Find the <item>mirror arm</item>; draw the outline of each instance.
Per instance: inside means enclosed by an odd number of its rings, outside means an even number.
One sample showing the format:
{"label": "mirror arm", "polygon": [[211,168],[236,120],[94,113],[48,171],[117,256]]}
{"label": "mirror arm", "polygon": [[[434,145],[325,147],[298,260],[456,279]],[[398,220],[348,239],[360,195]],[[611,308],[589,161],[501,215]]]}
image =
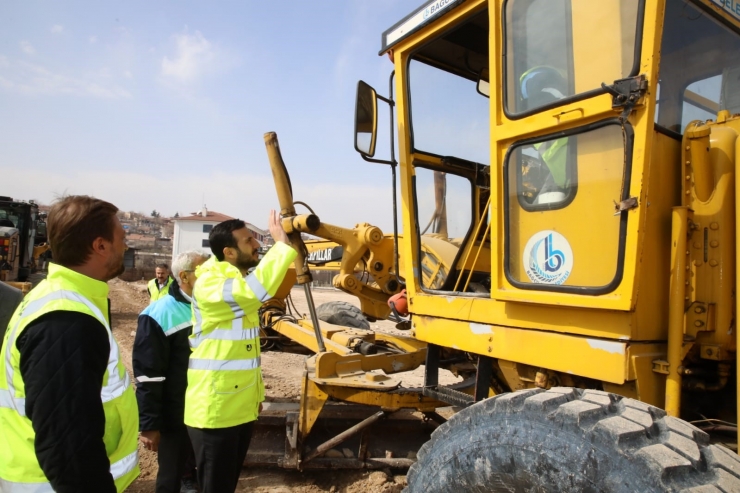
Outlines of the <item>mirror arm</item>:
{"label": "mirror arm", "polygon": [[395,104],[393,100],[388,98],[386,98],[376,93],[376,98],[381,100],[387,103],[392,107],[396,105]]}
{"label": "mirror arm", "polygon": [[395,104],[393,97],[393,83],[395,75],[394,69],[389,76],[389,98],[382,97],[376,93],[376,98],[386,102],[389,106],[390,140],[390,160],[382,160],[371,158],[364,153],[360,153],[363,160],[373,163],[386,164],[390,165],[392,170],[392,190],[394,249],[394,268],[396,280],[401,286],[405,286],[405,282],[399,276],[398,228],[398,224],[397,211],[398,213],[397,198],[396,169],[398,163],[395,158],[394,121],[393,111]]}
{"label": "mirror arm", "polygon": [[373,163],[386,164],[393,166],[395,166],[398,164],[394,161],[388,160],[380,160],[368,157],[366,154],[362,153],[361,152],[361,156],[365,161]]}

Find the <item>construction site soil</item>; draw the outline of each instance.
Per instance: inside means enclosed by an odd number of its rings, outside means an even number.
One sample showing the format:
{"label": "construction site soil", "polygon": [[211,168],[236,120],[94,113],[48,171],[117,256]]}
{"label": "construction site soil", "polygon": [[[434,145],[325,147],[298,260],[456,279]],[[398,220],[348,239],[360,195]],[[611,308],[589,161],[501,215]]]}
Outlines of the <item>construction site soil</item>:
{"label": "construction site soil", "polygon": [[[377,470],[373,471],[345,470],[296,471],[276,468],[262,469],[244,468],[241,474],[237,491],[245,491],[280,493],[289,492],[312,493],[316,492],[377,493],[387,493],[400,492],[406,485],[405,471]],[[116,279],[109,282],[113,333],[119,344],[127,368],[131,373],[131,352],[136,331],[138,314],[146,307],[149,301],[145,283],[140,281],[130,283]],[[298,402],[305,356],[294,354],[269,351],[262,354],[262,367],[266,390],[266,400],[274,402]],[[139,446],[141,475],[126,491],[131,492],[154,492],[156,475],[158,471],[156,454]],[[356,298],[334,289],[314,289],[312,295],[317,306],[327,301],[345,301],[360,306]],[[403,385],[407,387],[421,386],[423,382],[423,366],[403,376]],[[299,313],[308,313],[303,288],[293,288],[291,297]],[[397,333],[394,322],[380,321],[371,323],[371,329]],[[457,380],[450,374],[445,376],[442,383],[448,383]]]}

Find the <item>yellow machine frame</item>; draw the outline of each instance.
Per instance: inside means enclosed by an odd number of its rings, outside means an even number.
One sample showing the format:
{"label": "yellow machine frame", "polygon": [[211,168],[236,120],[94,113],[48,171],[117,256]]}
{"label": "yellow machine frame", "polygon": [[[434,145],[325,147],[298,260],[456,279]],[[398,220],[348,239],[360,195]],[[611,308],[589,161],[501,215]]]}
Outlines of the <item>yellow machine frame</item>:
{"label": "yellow machine frame", "polygon": [[[509,114],[501,89],[514,81],[505,79],[507,63],[505,21],[507,0],[435,1],[397,24],[381,52],[394,60],[393,99],[383,98],[362,81],[358,87],[355,134],[372,132],[369,148],[356,147],[366,160],[399,166],[404,237],[396,236],[397,254],[391,237],[365,222],[350,230],[321,223],[317,216],[296,216],[285,170],[273,133],[265,135],[287,233],[308,232],[345,247],[334,286],[359,297],[363,312],[373,318],[387,318],[386,300],[406,285],[412,338],[391,338],[318,325],[318,321],[276,322],[274,330],[318,352],[307,364],[297,434],[305,439],[328,398],[374,405],[390,410],[409,407],[430,413],[439,402],[468,404],[509,389],[568,387],[598,389],[664,408],[670,416],[680,416],[683,390],[726,391],[737,350],[736,316],[740,234],[735,189],[740,183],[735,171],[736,156],[740,156],[740,118],[721,110],[714,121],[688,123],[683,134],[656,125],[661,59],[677,55],[660,50],[668,0],[633,2],[637,12],[629,12],[628,2],[579,2],[572,10],[574,56],[585,70],[576,97],[520,114]],[[479,80],[489,86],[490,166],[469,162],[464,165],[486,176],[488,186],[474,186],[471,228],[466,238],[449,238],[440,187],[445,173],[454,174],[454,160],[414,149],[409,63],[420,50],[486,12],[488,20],[488,66],[480,71]],[[620,130],[620,148],[584,144],[585,177],[607,176],[620,190],[595,187],[579,194],[591,198],[574,209],[560,208],[559,217],[584,266],[577,275],[591,283],[570,286],[524,286],[512,277],[509,256],[517,256],[530,233],[551,229],[541,209],[534,209],[522,231],[512,231],[508,187],[507,160],[518,147],[577,136],[611,125]],[[640,58],[626,78],[601,82],[598,75],[613,62],[591,39],[604,24],[589,22],[596,10],[622,34],[637,26],[635,56]],[[438,386],[435,372],[445,351],[465,356],[476,374],[475,387],[462,392]],[[398,162],[373,159],[376,138],[378,98],[389,103],[398,126]],[[415,180],[421,168],[435,172],[435,217],[445,223],[431,236],[420,232]],[[393,373],[414,368],[426,362],[427,372],[423,395],[387,393],[397,385]],[[404,346],[405,354],[358,355],[354,341],[358,338]],[[740,27],[740,15],[729,15],[718,0],[695,0],[696,7],[728,24]],[[600,266],[597,247],[606,245],[615,252],[618,241],[617,272],[607,286],[591,279],[604,279],[609,267]],[[600,228],[577,227],[583,215],[604,222],[614,216],[620,234],[600,235]],[[490,273],[490,291],[468,289],[474,272]],[[629,47],[618,43],[606,47],[624,65],[632,54]],[[354,273],[360,264],[369,265],[377,282],[362,282]],[[444,289],[435,282],[442,266],[458,278]],[[623,162],[622,177],[599,165],[606,158]],[[696,92],[687,91],[686,98],[708,108],[714,104]],[[296,242],[303,254],[295,270],[305,272],[306,245]],[[299,283],[310,281],[310,275],[299,274]],[[445,67],[444,58],[432,62]],[[706,363],[716,365],[705,374]]]}

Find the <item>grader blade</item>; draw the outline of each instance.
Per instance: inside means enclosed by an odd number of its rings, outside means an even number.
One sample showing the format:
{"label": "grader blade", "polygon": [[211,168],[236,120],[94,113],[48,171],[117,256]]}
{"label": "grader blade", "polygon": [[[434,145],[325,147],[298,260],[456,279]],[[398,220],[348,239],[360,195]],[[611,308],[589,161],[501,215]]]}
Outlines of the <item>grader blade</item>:
{"label": "grader blade", "polygon": [[299,403],[267,403],[255,425],[244,467],[274,467],[296,469],[376,469],[382,468],[407,469],[416,461],[416,452],[428,439],[439,424],[439,415],[430,416],[411,410],[401,410],[394,412],[384,412],[378,407],[330,402],[326,403],[304,444],[299,443],[297,429],[299,410]]}

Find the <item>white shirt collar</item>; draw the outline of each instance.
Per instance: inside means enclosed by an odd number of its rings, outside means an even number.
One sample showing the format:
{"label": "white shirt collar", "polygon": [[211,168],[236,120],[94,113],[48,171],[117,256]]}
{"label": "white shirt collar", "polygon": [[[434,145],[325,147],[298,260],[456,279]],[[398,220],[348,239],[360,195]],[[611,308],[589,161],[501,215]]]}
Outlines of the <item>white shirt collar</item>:
{"label": "white shirt collar", "polygon": [[179,290],[181,294],[188,302],[192,303],[192,298],[185,293],[182,289],[183,288],[179,288]]}

